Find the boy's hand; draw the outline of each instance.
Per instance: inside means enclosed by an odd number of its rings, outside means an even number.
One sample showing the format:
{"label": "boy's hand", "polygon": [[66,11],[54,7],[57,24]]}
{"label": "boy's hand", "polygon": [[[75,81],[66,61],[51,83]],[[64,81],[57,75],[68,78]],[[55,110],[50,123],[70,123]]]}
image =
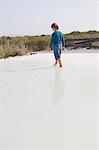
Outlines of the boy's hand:
{"label": "boy's hand", "polygon": [[51,51],[51,48],[49,46],[48,51]]}
{"label": "boy's hand", "polygon": [[62,47],[62,50],[65,50],[65,47]]}

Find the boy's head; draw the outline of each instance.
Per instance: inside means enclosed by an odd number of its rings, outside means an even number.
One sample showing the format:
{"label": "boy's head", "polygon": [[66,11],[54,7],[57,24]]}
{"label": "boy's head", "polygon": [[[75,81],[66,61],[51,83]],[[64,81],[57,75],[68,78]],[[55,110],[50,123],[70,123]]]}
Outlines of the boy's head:
{"label": "boy's head", "polygon": [[59,28],[58,24],[54,23],[51,25],[51,28],[54,30],[52,31],[57,31]]}

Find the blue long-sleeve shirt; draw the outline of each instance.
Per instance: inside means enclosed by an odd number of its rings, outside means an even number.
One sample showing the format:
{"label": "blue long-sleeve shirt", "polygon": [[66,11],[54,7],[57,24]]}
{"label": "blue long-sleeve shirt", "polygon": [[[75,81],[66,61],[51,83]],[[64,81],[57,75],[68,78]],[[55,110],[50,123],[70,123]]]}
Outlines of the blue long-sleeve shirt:
{"label": "blue long-sleeve shirt", "polygon": [[50,44],[50,48],[53,49],[53,47],[55,47],[59,45],[57,44],[62,44],[60,45],[65,46],[65,42],[64,35],[59,31],[55,31],[52,35]]}

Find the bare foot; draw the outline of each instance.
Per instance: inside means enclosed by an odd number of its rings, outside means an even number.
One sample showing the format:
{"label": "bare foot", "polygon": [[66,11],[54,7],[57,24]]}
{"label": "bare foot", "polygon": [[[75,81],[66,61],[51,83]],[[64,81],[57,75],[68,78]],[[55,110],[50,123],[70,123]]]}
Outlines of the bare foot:
{"label": "bare foot", "polygon": [[62,64],[61,59],[59,59],[59,67],[63,67]]}
{"label": "bare foot", "polygon": [[58,66],[62,68],[64,66],[62,65]]}

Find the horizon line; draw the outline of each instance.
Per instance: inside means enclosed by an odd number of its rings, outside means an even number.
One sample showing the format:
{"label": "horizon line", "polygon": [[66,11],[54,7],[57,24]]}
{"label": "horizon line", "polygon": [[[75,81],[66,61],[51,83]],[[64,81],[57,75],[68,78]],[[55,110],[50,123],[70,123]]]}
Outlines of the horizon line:
{"label": "horizon line", "polygon": [[[0,37],[17,37],[21,36],[19,37],[32,36],[47,36],[52,34],[47,34],[43,33],[41,34],[28,34],[22,35],[18,34],[14,34],[8,35],[10,34],[6,35],[0,35]],[[92,31],[99,32],[99,30],[92,29],[90,30],[84,31],[74,30],[70,32],[64,33],[65,34],[69,34],[73,32],[80,32],[80,33]]]}

